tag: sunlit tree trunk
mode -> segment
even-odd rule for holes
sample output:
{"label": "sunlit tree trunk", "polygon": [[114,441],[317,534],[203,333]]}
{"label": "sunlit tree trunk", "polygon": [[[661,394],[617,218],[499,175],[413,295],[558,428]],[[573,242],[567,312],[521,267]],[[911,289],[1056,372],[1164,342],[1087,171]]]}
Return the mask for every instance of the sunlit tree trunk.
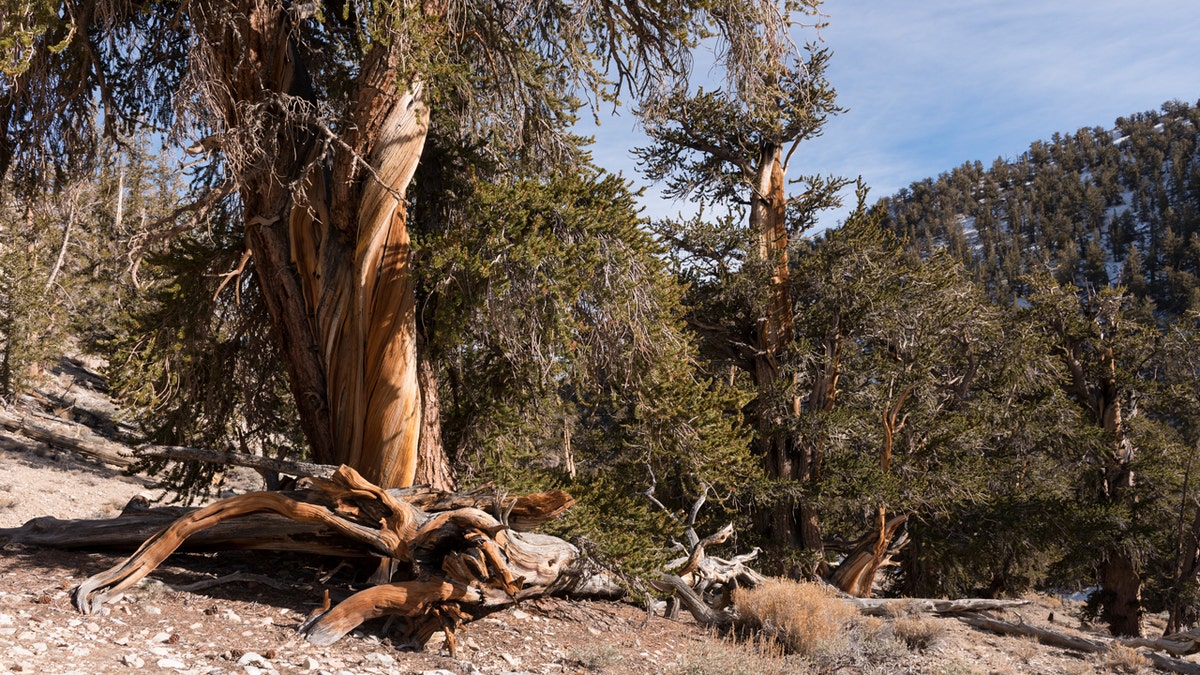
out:
{"label": "sunlit tree trunk", "polygon": [[[749,227],[757,238],[759,257],[772,268],[769,284],[765,290],[766,300],[756,328],[755,382],[760,392],[769,392],[781,375],[777,357],[790,337],[792,317],[791,305],[786,284],[789,276],[787,251],[788,239],[784,221],[785,194],[783,190],[782,147],[775,144],[765,144],[758,161],[750,202]],[[762,450],[769,473],[777,477],[792,477],[794,470],[788,435],[780,430],[780,420],[774,419],[770,403],[760,399],[757,423]],[[771,537],[777,545],[788,546],[799,543],[791,503],[781,502],[768,516]]]}
{"label": "sunlit tree trunk", "polygon": [[275,134],[272,170],[243,171],[239,183],[245,215],[247,245],[254,255],[256,275],[276,329],[305,433],[317,462],[351,465],[373,482],[387,488],[412,484],[416,473],[421,419],[421,397],[418,383],[414,285],[405,195],[423,149],[428,123],[420,82],[398,82],[399,48],[395,42],[370,47],[349,102],[348,124],[338,131],[341,142],[327,143],[330,131],[296,111],[295,99],[312,99],[303,60],[289,44],[287,15],[280,6],[251,1],[243,5],[247,22],[240,26],[254,69],[240,64],[235,41],[223,38],[228,25],[216,23],[209,43],[229,50],[223,70],[231,79],[224,121],[231,129],[244,124],[247,115],[266,115]]}

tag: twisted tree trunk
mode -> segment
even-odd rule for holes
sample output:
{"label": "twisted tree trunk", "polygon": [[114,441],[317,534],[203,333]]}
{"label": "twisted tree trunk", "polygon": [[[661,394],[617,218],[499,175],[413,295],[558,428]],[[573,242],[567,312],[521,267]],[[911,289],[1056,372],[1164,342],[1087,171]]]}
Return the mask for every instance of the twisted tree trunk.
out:
{"label": "twisted tree trunk", "polygon": [[[252,163],[257,156],[228,147],[245,217],[245,238],[285,362],[304,431],[316,462],[354,466],[373,482],[388,487],[412,484],[417,468],[422,403],[418,378],[414,286],[405,195],[423,151],[429,121],[420,80],[400,81],[402,40],[379,41],[369,46],[337,135],[319,115],[304,56],[290,44],[291,16],[286,6],[265,0],[240,0],[232,16],[197,16],[197,30],[208,42],[203,69],[221,82],[209,88],[220,124],[232,139],[263,128],[265,138],[253,139],[268,162],[265,168]],[[421,10],[434,19],[445,9],[430,4]]]}
{"label": "twisted tree trunk", "polygon": [[[264,524],[260,514],[274,514],[307,526],[286,528],[289,536],[278,540],[289,548],[302,548],[307,541],[316,552],[344,549],[402,564],[387,567],[399,571],[383,583],[354,594],[341,603],[318,612],[301,626],[301,631],[313,644],[330,645],[366,620],[389,614],[406,617],[406,640],[418,649],[438,630],[444,630],[453,649],[453,631],[464,622],[528,598],[552,594],[568,594],[597,597],[620,597],[624,589],[565,540],[529,531],[571,507],[573,500],[561,490],[507,499],[481,493],[447,494],[429,490],[389,491],[372,484],[345,465],[329,479],[308,478],[297,491],[241,494],[185,513],[145,541],[130,558],[78,585],[72,598],[80,612],[94,613],[144,578],[191,537],[249,516]],[[269,539],[269,530],[244,540],[259,544]],[[245,539],[244,527],[227,531]]]}

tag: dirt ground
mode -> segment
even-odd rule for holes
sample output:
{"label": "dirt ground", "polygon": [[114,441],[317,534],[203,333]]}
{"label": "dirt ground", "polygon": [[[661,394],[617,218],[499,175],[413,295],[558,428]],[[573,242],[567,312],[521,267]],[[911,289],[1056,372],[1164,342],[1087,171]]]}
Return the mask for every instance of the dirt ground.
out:
{"label": "dirt ground", "polygon": [[[366,574],[334,559],[289,553],[237,552],[174,555],[145,581],[98,616],[82,616],[70,603],[70,590],[84,579],[121,561],[120,553],[37,549],[10,543],[0,532],[0,673],[180,673],[196,675],[294,673],[339,675],[417,673],[433,675],[484,673],[674,673],[699,675],[733,673],[1057,673],[1154,672],[1130,650],[1087,656],[1021,639],[980,632],[952,618],[861,619],[833,646],[807,658],[785,655],[777,645],[730,639],[708,632],[689,618],[669,620],[631,604],[550,599],[529,602],[466,625],[457,636],[458,651],[453,657],[439,634],[421,654],[399,650],[391,643],[386,619],[370,622],[330,647],[315,647],[297,636],[297,627],[318,606],[327,588],[335,601],[360,587]],[[112,518],[133,496],[157,497],[149,480],[0,431],[0,529],[15,527],[35,517]],[[60,416],[88,420],[112,415],[92,372],[83,362],[49,372],[50,386],[41,400],[53,399]],[[1101,634],[1078,620],[1078,602],[1042,595],[1027,606],[993,615],[1085,637]],[[259,489],[253,472],[233,476],[230,489]],[[1148,635],[1161,633],[1161,617],[1149,617]]]}

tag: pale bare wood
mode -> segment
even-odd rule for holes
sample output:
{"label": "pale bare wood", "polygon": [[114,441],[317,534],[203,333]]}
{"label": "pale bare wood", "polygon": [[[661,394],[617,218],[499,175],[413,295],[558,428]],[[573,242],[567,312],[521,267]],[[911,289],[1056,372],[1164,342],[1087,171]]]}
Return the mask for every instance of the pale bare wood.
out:
{"label": "pale bare wood", "polygon": [[[1105,640],[1086,639],[1024,624],[1016,624],[986,617],[976,614],[965,614],[958,617],[960,621],[981,629],[1000,634],[1030,637],[1044,644],[1061,647],[1086,653],[1101,653],[1109,649],[1111,644],[1133,643],[1137,641]],[[1151,661],[1160,670],[1188,675],[1200,675],[1200,664],[1172,658],[1153,652],[1139,652]]]}
{"label": "pale bare wood", "polygon": [[[260,492],[225,499],[203,508],[188,511],[150,538],[129,559],[85,581],[75,590],[74,601],[79,610],[90,614],[146,576],[192,536],[253,514],[268,512],[317,527],[319,531],[358,548],[359,554],[380,557],[383,583],[399,568],[408,576],[365,591],[332,608],[323,610],[304,625],[304,633],[314,642],[327,645],[366,620],[389,613],[406,617],[407,637],[418,648],[437,630],[452,631],[464,620],[525,599],[558,593],[612,597],[623,594],[623,588],[571,544],[556,537],[512,530],[503,520],[519,510],[527,522],[541,522],[572,504],[570,496],[558,491],[520,498],[490,497],[497,515],[467,505],[429,514],[405,500],[451,505],[471,500],[466,496],[446,496],[426,487],[387,491],[373,484],[345,465],[329,479],[310,478],[302,480],[303,489],[286,492]],[[117,519],[125,522],[142,514],[135,514]]]}
{"label": "pale bare wood", "polygon": [[198,448],[158,445],[142,445],[135,448],[106,438],[96,433],[88,426],[33,413],[25,413],[7,408],[0,408],[0,426],[41,442],[85,455],[117,467],[126,468],[143,459],[168,459],[182,461],[199,461],[212,464],[246,467],[261,471],[269,471],[296,476],[329,476],[336,470],[336,466],[271,458],[253,455]]}
{"label": "pale bare wood", "polygon": [[910,598],[881,599],[847,597],[846,601],[857,607],[862,614],[873,616],[897,616],[907,614],[918,614],[922,613],[944,615],[958,614],[994,610],[1006,610],[1031,604],[1030,600],[978,599],[973,598],[948,600],[942,599]]}

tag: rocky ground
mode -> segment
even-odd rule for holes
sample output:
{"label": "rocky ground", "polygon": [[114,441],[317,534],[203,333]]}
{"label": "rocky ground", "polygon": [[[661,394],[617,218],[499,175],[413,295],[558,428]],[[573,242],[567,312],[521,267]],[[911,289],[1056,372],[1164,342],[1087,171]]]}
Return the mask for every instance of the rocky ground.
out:
{"label": "rocky ground", "polygon": [[[297,637],[297,628],[329,589],[334,599],[359,587],[366,575],[333,559],[282,553],[236,552],[175,555],[140,586],[97,616],[81,616],[70,604],[70,589],[86,577],[120,561],[120,553],[42,550],[9,543],[0,535],[0,673],[126,673],[130,672],[208,674],[326,673],[330,675],[414,673],[673,673],[697,675],[733,673],[1057,673],[1152,672],[1132,649],[1088,656],[1022,639],[986,634],[950,618],[863,618],[826,649],[805,658],[783,654],[779,645],[713,635],[688,618],[673,622],[630,604],[550,599],[527,603],[464,626],[452,656],[440,635],[420,654],[398,650],[389,640],[387,620],[373,621],[330,647],[315,647]],[[7,433],[0,433],[0,529],[17,526],[34,517],[103,518],[115,516],[131,497],[159,497],[148,478],[124,476],[120,471]],[[82,362],[66,362],[50,373],[39,400],[65,418],[110,421],[112,413],[93,372]],[[996,613],[997,618],[1028,623],[1075,635],[1094,636],[1100,633],[1078,620],[1078,603],[1044,595],[1017,612]],[[228,490],[258,489],[254,473],[232,475]],[[1149,634],[1161,632],[1161,618],[1150,617]]]}

